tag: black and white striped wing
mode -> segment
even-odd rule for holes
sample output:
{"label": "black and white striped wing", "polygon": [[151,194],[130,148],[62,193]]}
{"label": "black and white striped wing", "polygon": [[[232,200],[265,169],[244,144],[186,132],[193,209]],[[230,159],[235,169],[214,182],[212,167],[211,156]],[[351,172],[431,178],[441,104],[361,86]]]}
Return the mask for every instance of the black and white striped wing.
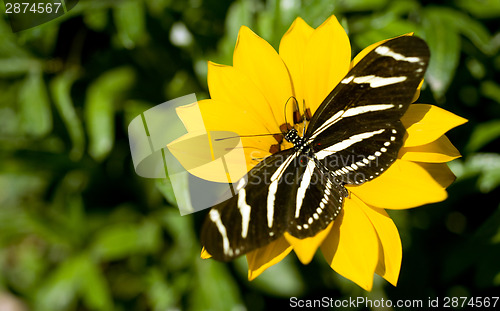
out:
{"label": "black and white striped wing", "polygon": [[282,236],[286,229],[286,220],[289,214],[286,208],[286,195],[282,192],[283,187],[278,187],[279,182],[287,169],[290,170],[290,166],[296,157],[294,150],[289,149],[265,158],[254,167],[247,175],[246,179],[242,178],[237,184],[235,191],[236,195],[221,203],[212,207],[207,216],[203,225],[201,235],[201,242],[214,259],[227,261],[264,245]]}
{"label": "black and white striped wing", "polygon": [[387,168],[396,159],[403,142],[404,128],[399,120],[408,108],[425,73],[430,55],[426,43],[417,37],[403,36],[385,42],[366,55],[346,76],[326,98],[315,113],[309,124],[305,137],[312,147],[318,159],[324,161],[337,177],[347,184],[360,184],[376,177]]}
{"label": "black and white striped wing", "polygon": [[342,208],[344,200],[348,194],[342,183],[335,177],[331,173],[320,161],[313,157],[302,155],[302,159],[299,164],[302,174],[298,181],[298,187],[294,193],[290,207],[291,212],[288,224],[287,232],[293,236],[300,239],[314,236],[319,232],[327,227],[338,215]]}
{"label": "black and white striped wing", "polygon": [[295,237],[303,238],[313,236],[328,225],[338,214],[342,208],[343,200],[347,193],[345,189],[313,159],[292,149],[289,149],[266,158],[262,161],[249,172],[246,183],[244,178],[238,183],[234,197],[211,208],[202,228],[201,241],[206,249],[215,259],[226,261],[266,245],[280,237],[287,231]]}

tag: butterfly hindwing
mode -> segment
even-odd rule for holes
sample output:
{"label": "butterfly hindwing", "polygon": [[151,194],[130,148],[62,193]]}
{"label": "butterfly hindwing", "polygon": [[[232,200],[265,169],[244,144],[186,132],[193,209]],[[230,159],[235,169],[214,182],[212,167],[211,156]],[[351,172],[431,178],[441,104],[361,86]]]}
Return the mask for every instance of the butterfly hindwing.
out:
{"label": "butterfly hindwing", "polygon": [[383,172],[388,169],[397,158],[400,147],[401,149],[405,129],[399,120],[389,122],[377,122],[367,125],[360,125],[349,133],[343,134],[335,133],[335,137],[339,137],[337,142],[316,152],[317,159],[323,162],[341,182],[348,184],[361,184],[377,177]]}
{"label": "butterfly hindwing", "polygon": [[299,162],[303,169],[301,177],[298,181],[298,187],[293,196],[295,199],[290,206],[291,212],[287,232],[293,236],[301,239],[314,236],[320,231],[326,228],[338,215],[342,208],[344,200],[347,195],[347,191],[339,181],[339,180],[332,175],[322,163],[313,157],[302,155],[303,160]]}

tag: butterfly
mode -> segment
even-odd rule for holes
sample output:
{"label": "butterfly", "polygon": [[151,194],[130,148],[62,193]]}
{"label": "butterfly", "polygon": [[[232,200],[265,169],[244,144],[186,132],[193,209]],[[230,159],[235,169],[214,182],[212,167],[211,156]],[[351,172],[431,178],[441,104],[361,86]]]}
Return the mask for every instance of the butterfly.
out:
{"label": "butterfly", "polygon": [[293,144],[293,148],[279,151],[265,158],[249,171],[247,175],[236,183],[235,195],[229,199],[212,207],[205,219],[201,233],[201,242],[215,260],[227,261],[266,245],[282,236],[286,232],[295,237],[301,239],[314,236],[329,225],[340,213],[348,192],[344,185],[360,185],[381,175],[397,158],[406,131],[400,119],[409,107],[428,66],[430,52],[424,40],[411,36],[403,36],[386,41],[372,50],[355,65],[323,101],[310,119],[302,136],[291,126],[285,126],[284,139]]}

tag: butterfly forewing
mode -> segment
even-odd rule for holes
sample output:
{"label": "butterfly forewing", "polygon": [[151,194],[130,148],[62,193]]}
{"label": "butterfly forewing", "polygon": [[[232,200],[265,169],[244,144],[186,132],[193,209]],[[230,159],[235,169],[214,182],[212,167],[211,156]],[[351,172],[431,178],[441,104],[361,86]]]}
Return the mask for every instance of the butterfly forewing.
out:
{"label": "butterfly forewing", "polygon": [[399,119],[408,108],[424,75],[429,59],[429,51],[424,41],[416,37],[404,36],[384,42],[365,56],[329,94],[312,117],[304,137],[293,141],[295,147],[265,158],[249,172],[247,178],[239,182],[234,197],[213,207],[206,218],[202,231],[202,243],[210,254],[217,260],[229,260],[270,243],[287,232],[300,239],[313,236],[328,226],[340,212],[347,193],[344,184],[359,184],[377,177],[394,162],[403,143],[405,129]]}
{"label": "butterfly forewing", "polygon": [[430,54],[426,43],[418,37],[402,36],[385,42],[370,52],[358,62],[324,100],[313,116],[306,132],[306,137],[313,140],[327,128],[345,119],[364,118],[366,114],[374,119],[399,119],[409,106],[418,86],[423,79],[428,63]]}
{"label": "butterfly forewing", "polygon": [[410,104],[423,77],[429,61],[429,51],[424,41],[416,37],[404,36],[385,42],[366,55],[346,76],[328,96],[320,106],[308,126],[306,137],[319,158],[324,160],[325,164],[329,168],[345,182],[351,184],[359,184],[377,177],[394,162],[401,147],[405,130],[399,120]]}

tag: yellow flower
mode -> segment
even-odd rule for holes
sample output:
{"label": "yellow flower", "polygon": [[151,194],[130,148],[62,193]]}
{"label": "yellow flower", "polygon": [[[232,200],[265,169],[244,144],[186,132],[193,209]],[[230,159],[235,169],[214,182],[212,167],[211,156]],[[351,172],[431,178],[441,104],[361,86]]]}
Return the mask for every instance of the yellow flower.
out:
{"label": "yellow flower", "polygon": [[[309,264],[319,247],[332,269],[367,290],[371,290],[375,272],[395,286],[398,279],[402,257],[401,241],[396,226],[384,209],[406,209],[446,199],[447,195],[445,188],[451,184],[455,177],[445,163],[461,156],[444,134],[450,129],[466,122],[466,120],[436,106],[413,103],[401,120],[408,131],[398,158],[390,168],[379,177],[360,186],[346,186],[349,192],[340,215],[324,230],[313,237],[300,240],[287,234],[264,247],[247,254],[249,272],[248,276],[251,281],[269,267],[277,263],[293,250],[303,264]],[[233,66],[208,63],[208,83],[211,99],[200,101],[199,105],[207,131],[231,131],[241,134],[255,134],[280,133],[279,126],[285,123],[284,104],[293,95],[300,104],[304,102],[313,114],[327,95],[360,59],[382,42],[370,46],[364,50],[351,62],[351,51],[349,39],[336,18],[332,16],[315,30],[298,17],[281,40],[278,53],[264,40],[243,25],[240,30],[233,58]],[[277,143],[274,136],[242,137],[248,171],[257,164],[258,160],[269,155],[271,146]],[[291,120],[291,111],[287,111],[287,120]],[[202,258],[208,258],[209,254],[203,251]],[[419,89],[414,99],[418,99]]]}

